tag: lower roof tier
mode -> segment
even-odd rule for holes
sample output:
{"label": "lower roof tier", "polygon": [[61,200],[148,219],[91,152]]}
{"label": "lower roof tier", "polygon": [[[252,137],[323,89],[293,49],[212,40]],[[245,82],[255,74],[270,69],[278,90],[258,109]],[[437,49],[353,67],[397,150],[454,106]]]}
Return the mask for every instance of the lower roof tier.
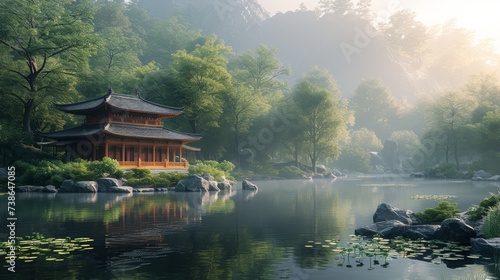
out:
{"label": "lower roof tier", "polygon": [[76,127],[51,133],[43,134],[41,136],[52,139],[70,139],[94,135],[102,133],[119,137],[128,137],[142,139],[171,140],[175,140],[185,142],[191,142],[200,140],[202,136],[195,134],[183,133],[161,127],[116,123],[107,123],[103,124],[99,124],[83,125]]}

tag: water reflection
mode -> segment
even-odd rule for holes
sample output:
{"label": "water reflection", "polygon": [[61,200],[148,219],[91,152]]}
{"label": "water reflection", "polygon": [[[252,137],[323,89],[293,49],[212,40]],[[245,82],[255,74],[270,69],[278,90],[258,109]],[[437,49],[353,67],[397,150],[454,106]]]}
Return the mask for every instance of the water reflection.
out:
{"label": "water reflection", "polygon": [[[290,278],[306,276],[310,279],[329,279],[333,273],[351,279],[398,279],[412,267],[425,267],[423,278],[438,273],[450,273],[445,266],[428,266],[421,261],[400,259],[391,261],[389,266],[367,272],[375,263],[366,256],[362,267],[355,260],[341,259],[337,255],[319,250],[309,250],[303,246],[309,242],[323,242],[327,240],[348,240],[355,228],[371,223],[373,212],[380,203],[385,202],[397,207],[421,211],[428,207],[434,207],[437,202],[411,199],[416,195],[454,195],[449,201],[459,203],[459,207],[464,209],[497,190],[496,186],[467,182],[427,181],[417,180],[409,182],[392,178],[388,181],[378,178],[343,178],[335,180],[274,181],[258,182],[259,192],[243,191],[208,193],[135,193],[131,195],[109,194],[21,194],[17,197],[19,226],[18,236],[39,232],[50,237],[90,237],[95,239],[93,253],[70,260],[64,265],[71,268],[73,279],[106,279],[115,278],[152,279],[156,278],[179,279],[275,279],[279,277]],[[66,269],[48,274],[44,265],[24,266],[24,272],[37,273],[43,278],[64,278]],[[6,219],[5,209],[0,209],[0,218]]]}

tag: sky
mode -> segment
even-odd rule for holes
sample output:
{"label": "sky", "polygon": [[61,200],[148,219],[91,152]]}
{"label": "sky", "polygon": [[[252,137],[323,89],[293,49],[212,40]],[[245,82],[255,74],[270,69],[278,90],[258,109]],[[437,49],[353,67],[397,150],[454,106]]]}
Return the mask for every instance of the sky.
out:
{"label": "sky", "polygon": [[[500,51],[500,16],[498,11],[500,10],[500,1],[496,0],[479,0],[475,1],[469,0],[372,0],[372,9],[375,14],[383,15],[394,12],[399,9],[408,8],[416,12],[418,19],[427,25],[441,24],[451,19],[456,19],[457,26],[464,27],[474,30],[478,39],[492,38],[499,51]],[[272,16],[278,12],[284,12],[297,10],[302,2],[309,9],[314,10],[317,6],[318,0],[257,0]]]}

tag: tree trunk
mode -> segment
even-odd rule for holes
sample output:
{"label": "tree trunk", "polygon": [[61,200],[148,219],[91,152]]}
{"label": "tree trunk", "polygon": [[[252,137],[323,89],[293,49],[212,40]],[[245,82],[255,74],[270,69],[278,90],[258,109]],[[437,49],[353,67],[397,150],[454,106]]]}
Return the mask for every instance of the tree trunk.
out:
{"label": "tree trunk", "polygon": [[31,115],[34,103],[34,99],[32,98],[26,102],[24,106],[23,119],[23,131],[26,132],[30,133],[32,132],[31,127]]}

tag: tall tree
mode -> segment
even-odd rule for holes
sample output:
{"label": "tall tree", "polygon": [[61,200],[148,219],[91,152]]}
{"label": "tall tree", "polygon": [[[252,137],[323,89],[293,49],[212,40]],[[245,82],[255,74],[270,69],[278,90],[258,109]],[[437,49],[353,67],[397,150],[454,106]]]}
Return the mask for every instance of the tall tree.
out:
{"label": "tall tree", "polygon": [[350,108],[355,112],[355,128],[358,129],[365,127],[376,132],[378,137],[385,140],[389,135],[390,123],[391,119],[396,117],[397,110],[397,106],[393,96],[387,87],[382,84],[380,80],[369,79],[363,81],[356,89],[354,94],[350,97],[349,104]]}
{"label": "tall tree", "polygon": [[197,45],[195,50],[189,53],[185,50],[180,50],[173,54],[174,59],[170,74],[170,78],[174,84],[173,95],[174,100],[178,105],[186,107],[183,115],[187,120],[193,133],[199,133],[201,125],[207,127],[218,127],[221,115],[223,111],[222,100],[223,96],[230,89],[231,83],[231,76],[227,69],[228,58],[224,57],[232,52],[231,48],[226,46],[214,37],[208,37],[203,44]]}
{"label": "tall tree", "polygon": [[255,95],[265,99],[268,103],[272,104],[280,100],[283,95],[283,91],[287,88],[287,83],[281,80],[280,77],[290,75],[290,70],[289,66],[283,65],[277,58],[277,49],[268,47],[264,45],[260,45],[254,50],[245,52],[236,57],[232,63],[232,74],[235,79],[246,86],[250,87]]}
{"label": "tall tree", "polygon": [[300,81],[292,93],[292,99],[297,119],[295,126],[300,128],[305,139],[304,149],[311,163],[313,169],[315,172],[318,160],[332,158],[336,157],[338,153],[338,145],[337,140],[339,128],[343,125],[343,114],[339,108],[338,102],[333,93],[315,86],[309,82],[305,81]]}
{"label": "tall tree", "polygon": [[459,145],[460,141],[458,131],[469,122],[471,114],[474,109],[474,104],[470,98],[468,98],[463,94],[456,92],[448,92],[436,98],[433,105],[429,108],[428,115],[432,129],[444,133],[445,159],[446,163],[449,163],[451,156],[453,156],[458,171],[459,168]]}
{"label": "tall tree", "polygon": [[0,2],[0,46],[9,49],[9,55],[6,60],[2,60],[1,65],[13,74],[6,78],[12,80],[12,87],[5,93],[15,97],[22,106],[23,116],[23,130],[32,133],[32,113],[42,102],[48,98],[56,96],[59,101],[66,99],[75,82],[68,78],[74,76],[87,64],[87,59],[92,49],[93,37],[93,29],[92,22],[93,10],[90,1],[83,0],[77,1],[67,0],[51,1],[29,0],[14,0]]}

